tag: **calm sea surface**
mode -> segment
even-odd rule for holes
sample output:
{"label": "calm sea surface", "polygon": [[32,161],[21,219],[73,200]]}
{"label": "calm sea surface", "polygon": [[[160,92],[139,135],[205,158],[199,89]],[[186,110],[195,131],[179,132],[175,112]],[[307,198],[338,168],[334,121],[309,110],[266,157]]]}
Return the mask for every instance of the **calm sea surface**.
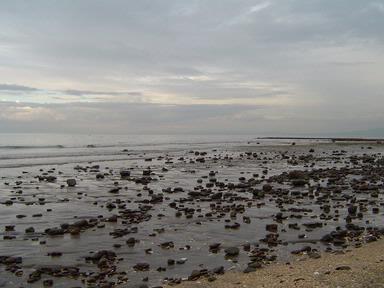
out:
{"label": "calm sea surface", "polygon": [[187,149],[195,147],[204,148],[219,146],[229,146],[240,145],[257,140],[257,136],[245,135],[138,135],[80,135],[58,134],[0,134],[0,168],[23,167],[39,165],[44,165],[76,163],[95,161],[106,161],[121,160],[125,157],[131,156],[144,151],[152,152],[171,151]]}

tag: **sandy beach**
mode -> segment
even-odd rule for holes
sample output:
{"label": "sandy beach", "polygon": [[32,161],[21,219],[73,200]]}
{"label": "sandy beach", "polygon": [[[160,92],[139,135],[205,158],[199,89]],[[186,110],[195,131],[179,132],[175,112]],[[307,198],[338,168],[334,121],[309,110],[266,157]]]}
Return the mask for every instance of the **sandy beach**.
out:
{"label": "sandy beach", "polygon": [[349,249],[341,253],[322,253],[321,258],[317,259],[312,259],[305,255],[299,257],[295,257],[290,263],[280,264],[274,264],[267,267],[248,274],[234,272],[230,272],[217,278],[217,280],[210,282],[206,279],[193,282],[186,282],[176,287],[185,288],[229,288],[233,287],[252,288],[308,288],[312,287],[323,288],[373,288],[384,287],[384,256],[382,252],[384,248],[384,239],[381,239],[376,242],[370,243],[360,248]]}

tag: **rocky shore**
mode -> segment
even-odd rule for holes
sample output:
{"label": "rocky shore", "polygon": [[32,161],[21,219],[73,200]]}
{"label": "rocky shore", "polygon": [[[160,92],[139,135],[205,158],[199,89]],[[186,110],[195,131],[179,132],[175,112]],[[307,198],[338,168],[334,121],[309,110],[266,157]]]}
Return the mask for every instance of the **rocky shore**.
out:
{"label": "rocky shore", "polygon": [[[383,212],[384,146],[379,143],[321,143],[265,145],[249,143],[243,146],[228,147],[224,145],[209,149],[162,151],[145,151],[129,159],[81,165],[58,165],[17,168],[2,177],[0,200],[0,287],[160,287],[183,284],[187,287],[242,287],[283,287],[278,285],[297,287],[355,287],[351,286],[332,286],[331,279],[335,275],[358,275],[363,272],[349,255],[380,248],[384,225]],[[372,265],[381,260],[375,256],[369,260]],[[267,282],[251,282],[265,277]],[[304,265],[298,260],[307,257]],[[353,252],[343,253],[353,248]]]}
{"label": "rocky shore", "polygon": [[204,279],[199,281],[189,282],[185,282],[177,287],[182,288],[218,288],[235,287],[264,288],[268,287],[275,288],[291,288],[295,287],[307,288],[311,287],[322,288],[349,288],[384,287],[384,256],[381,252],[384,248],[384,240],[381,239],[376,242],[368,244],[360,248],[347,249],[343,252],[329,253],[322,253],[317,259],[313,259],[307,254],[296,257],[288,263],[279,264],[275,264],[260,270],[254,273],[245,274],[236,272],[229,272],[213,282]]}

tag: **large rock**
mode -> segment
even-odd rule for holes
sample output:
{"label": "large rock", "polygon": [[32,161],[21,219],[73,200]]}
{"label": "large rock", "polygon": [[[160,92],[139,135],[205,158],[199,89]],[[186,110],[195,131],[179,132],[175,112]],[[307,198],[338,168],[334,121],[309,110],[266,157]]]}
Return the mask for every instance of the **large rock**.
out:
{"label": "large rock", "polygon": [[135,269],[133,270],[140,271],[148,271],[150,269],[150,265],[147,263],[137,263],[133,268]]}
{"label": "large rock", "polygon": [[125,178],[130,177],[131,173],[129,170],[124,170],[120,171],[120,174],[121,178]]}
{"label": "large rock", "polygon": [[226,256],[230,256],[231,257],[239,255],[240,250],[238,249],[240,248],[234,247],[229,247],[224,250],[226,255]]}
{"label": "large rock", "polygon": [[76,186],[77,182],[76,184],[76,179],[67,179],[67,181],[66,181],[68,186],[71,187],[72,187]]}

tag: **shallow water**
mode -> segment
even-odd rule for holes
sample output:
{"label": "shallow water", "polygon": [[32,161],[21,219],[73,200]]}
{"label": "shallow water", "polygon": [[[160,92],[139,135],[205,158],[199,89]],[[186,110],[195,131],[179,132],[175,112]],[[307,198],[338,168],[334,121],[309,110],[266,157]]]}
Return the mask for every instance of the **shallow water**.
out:
{"label": "shallow water", "polygon": [[[93,251],[114,250],[120,260],[116,263],[118,270],[126,272],[129,279],[128,284],[142,283],[143,277],[149,277],[149,285],[161,285],[165,277],[188,277],[192,270],[205,268],[210,269],[222,265],[227,269],[243,269],[249,261],[247,252],[242,251],[236,259],[225,259],[223,249],[216,254],[209,252],[208,245],[219,241],[224,248],[232,246],[240,247],[246,243],[264,246],[260,241],[268,233],[265,229],[266,224],[274,223],[272,217],[282,210],[276,203],[276,195],[266,195],[264,199],[254,200],[252,194],[239,190],[230,191],[243,199],[233,202],[247,206],[244,213],[239,213],[232,219],[228,214],[221,218],[216,215],[210,217],[204,216],[211,208],[212,201],[197,200],[181,203],[197,185],[197,180],[202,179],[202,186],[209,182],[208,172],[216,171],[215,180],[226,183],[239,183],[239,177],[251,178],[253,174],[263,175],[263,171],[267,169],[266,178],[296,169],[309,169],[308,163],[301,162],[293,166],[280,158],[283,151],[292,156],[306,155],[311,147],[315,149],[316,160],[312,169],[347,166],[350,155],[376,154],[384,151],[384,145],[374,145],[369,151],[364,144],[347,145],[324,143],[319,141],[303,142],[295,146],[283,141],[262,141],[249,136],[242,136],[235,140],[228,136],[217,139],[180,139],[163,139],[150,142],[102,136],[74,140],[63,136],[63,138],[45,142],[40,138],[31,142],[29,146],[21,141],[1,140],[0,151],[0,204],[11,199],[14,205],[0,205],[0,237],[7,235],[17,236],[12,240],[0,240],[0,255],[22,256],[24,275],[19,277],[4,271],[4,266],[0,266],[0,284],[4,287],[18,287],[25,284],[29,273],[41,264],[78,266],[85,273],[98,271],[96,265],[86,262],[84,258]],[[304,197],[284,206],[285,211],[290,208],[308,208],[311,212],[299,213],[303,218],[289,218],[279,224],[280,240],[286,244],[272,248],[280,261],[289,261],[291,251],[310,243],[311,247],[321,250],[325,248],[318,240],[327,232],[334,230],[338,226],[344,226],[347,209],[344,201],[333,201],[334,206],[340,205],[340,217],[336,220],[325,221],[322,228],[305,231],[303,227],[298,231],[287,228],[289,223],[304,223],[317,221],[321,211],[315,200]],[[105,204],[121,199],[129,209],[136,209],[145,204],[137,202],[149,198],[148,189],[157,194],[167,187],[181,187],[186,191],[172,194],[164,193],[164,202],[152,205],[150,212],[151,219],[137,224],[105,223],[105,228],[88,229],[77,236],[66,235],[54,237],[43,235],[45,229],[59,226],[63,223],[72,223],[79,219],[90,219],[100,216],[107,217],[119,213],[119,209],[107,210]],[[121,179],[119,170],[131,168],[131,177],[138,177],[150,166],[154,180],[145,185]],[[356,219],[353,223],[366,226],[383,226],[382,211],[377,215],[368,210],[362,219]],[[198,209],[192,218],[175,217],[175,210],[168,205],[175,201],[181,206]],[[96,180],[96,172],[73,170],[79,163],[83,166],[100,165],[100,173],[107,173],[105,179]],[[138,227],[138,233],[128,235],[114,239],[110,234],[115,228]],[[79,279],[57,279],[54,287],[87,286]],[[139,262],[148,262],[152,266],[149,272],[135,272],[132,267]],[[58,178],[55,183],[40,182],[35,177],[45,172]],[[273,183],[273,187],[305,192],[309,187],[292,187],[286,183]],[[206,163],[189,162],[197,158],[190,150],[207,152]],[[187,258],[187,262],[181,265],[167,266],[168,258],[176,259]],[[225,229],[226,220],[230,223],[238,222],[242,225],[237,230]],[[141,241],[133,247],[128,247],[124,242],[132,236]],[[161,243],[172,240],[176,246],[169,250],[158,247]],[[261,156],[256,159],[240,156],[246,151],[255,152]],[[65,181],[69,178],[77,178],[77,187],[67,187]],[[345,156],[335,156],[331,151],[345,149]],[[5,225],[15,225],[15,232],[4,232]],[[60,257],[49,257],[48,252],[58,251],[64,254]],[[112,194],[107,191],[116,186],[122,187],[118,194]],[[34,226],[36,232],[31,235],[25,234],[24,229]],[[371,206],[379,206],[383,199],[382,193]],[[251,224],[243,223],[243,216],[250,216]],[[156,272],[157,267],[167,267],[167,272]],[[310,185],[328,186],[324,180]],[[368,194],[356,196],[363,199],[372,200]],[[40,281],[27,287],[42,287]],[[156,236],[148,236],[163,227],[164,233],[155,232]],[[342,192],[347,195],[354,192],[348,188]],[[144,253],[147,248],[152,248],[153,254]],[[305,239],[298,239],[298,234],[305,234]],[[122,244],[121,248],[113,248],[116,243]],[[27,217],[19,219],[15,216],[21,214]],[[40,245],[39,240],[46,240],[46,244]],[[41,212],[42,217],[31,217]],[[219,191],[220,187],[213,187],[213,191]],[[47,275],[42,279],[53,279]],[[167,168],[167,172],[162,171],[163,166]],[[259,189],[266,182],[260,182]],[[222,204],[231,205],[224,200]]]}

